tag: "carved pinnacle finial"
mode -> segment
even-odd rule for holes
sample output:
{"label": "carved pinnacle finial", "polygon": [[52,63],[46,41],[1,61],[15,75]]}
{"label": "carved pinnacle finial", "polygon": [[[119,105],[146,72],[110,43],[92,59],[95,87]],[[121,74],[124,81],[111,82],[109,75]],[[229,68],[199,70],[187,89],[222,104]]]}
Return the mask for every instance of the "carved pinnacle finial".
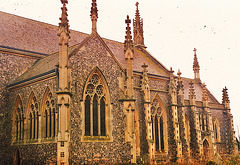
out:
{"label": "carved pinnacle finial", "polygon": [[62,4],[67,3],[68,3],[68,0],[61,0]]}
{"label": "carved pinnacle finial", "polygon": [[195,79],[199,79],[200,81],[200,77],[199,73],[200,67],[198,61],[196,52],[197,50],[195,47],[193,51],[194,51],[194,60],[193,65],[194,77]]}
{"label": "carved pinnacle finial", "polygon": [[208,99],[208,95],[206,85],[205,83],[202,84],[203,88],[202,97],[202,101],[208,102],[206,101],[210,100]]}
{"label": "carved pinnacle finial", "polygon": [[68,29],[69,28],[68,21],[67,15],[68,17],[66,5],[68,2],[68,0],[61,0],[61,1],[63,5],[62,9],[61,7],[62,13],[60,18],[58,18],[62,21],[59,23],[59,25]]}
{"label": "carved pinnacle finial", "polygon": [[139,3],[137,1],[136,6],[136,10],[135,19],[133,20],[134,34],[134,44],[136,45],[140,45],[144,46],[143,28],[143,21],[140,17],[140,15],[138,7]]}
{"label": "carved pinnacle finial", "polygon": [[[69,22],[67,17],[68,17],[66,5],[68,2],[68,0],[61,0],[61,1],[63,5],[62,9],[61,7],[62,12],[61,17],[58,19],[62,22],[59,23],[59,29],[58,36],[60,36],[59,41],[60,39],[59,43],[60,45],[63,44],[64,41],[64,44],[68,45],[68,39],[70,38],[69,33],[70,33],[69,29],[69,25],[68,22]],[[68,37],[65,37],[66,36]]]}
{"label": "carved pinnacle finial", "polygon": [[195,47],[193,51],[194,51],[194,58],[193,69],[198,69],[199,71],[200,67],[198,61],[196,52],[197,50]]}
{"label": "carved pinnacle finial", "polygon": [[143,72],[148,72],[147,69],[148,65],[144,63],[142,66],[143,70]]}
{"label": "carved pinnacle finial", "polygon": [[170,68],[170,73],[173,74],[174,72],[171,66]]}
{"label": "carved pinnacle finial", "polygon": [[90,13],[91,13],[90,16],[91,16],[92,24],[92,32],[97,32],[97,24],[98,12],[96,0],[92,0],[92,5]]}
{"label": "carved pinnacle finial", "polygon": [[177,86],[178,90],[181,89],[183,89],[183,85],[181,77],[182,72],[181,74],[180,70],[179,68],[177,73],[178,77],[178,85]]}
{"label": "carved pinnacle finial", "polygon": [[229,102],[228,89],[227,90],[226,85],[224,89],[223,87],[222,93],[223,91],[222,96],[222,103],[229,103],[230,101]]}
{"label": "carved pinnacle finial", "polygon": [[194,84],[191,80],[189,83],[189,95],[190,103],[191,105],[195,105],[195,100],[196,98],[194,86],[193,84]]}
{"label": "carved pinnacle finial", "polygon": [[177,75],[180,77],[182,73],[181,74],[180,69],[178,69]]}
{"label": "carved pinnacle finial", "polygon": [[127,20],[126,18],[125,22],[127,25],[126,29],[126,33],[124,45],[125,49],[123,50],[126,51],[129,47],[133,52],[133,45],[131,33],[131,28],[130,26],[131,20],[129,19],[129,15],[127,15]]}
{"label": "carved pinnacle finial", "polygon": [[143,68],[147,68],[148,66],[148,65],[144,63],[142,66]]}

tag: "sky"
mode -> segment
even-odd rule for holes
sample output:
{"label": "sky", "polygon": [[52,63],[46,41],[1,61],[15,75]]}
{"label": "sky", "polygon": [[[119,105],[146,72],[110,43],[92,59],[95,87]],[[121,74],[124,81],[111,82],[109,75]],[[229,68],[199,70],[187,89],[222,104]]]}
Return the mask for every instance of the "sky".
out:
{"label": "sky", "polygon": [[[172,67],[176,74],[179,68],[183,77],[194,78],[192,67],[193,63],[193,49],[196,48],[198,59],[200,66],[200,75],[202,82],[206,83],[207,87],[220,103],[222,100],[222,89],[226,86],[229,90],[229,94],[231,110],[234,118],[234,125],[236,133],[240,127],[240,115],[239,111],[240,87],[240,68],[239,64],[240,60],[240,0],[144,0],[138,0],[139,4],[140,15],[143,19],[145,44],[147,46],[147,50],[167,68]],[[135,16],[136,4],[137,0],[97,0],[98,10],[98,32],[102,37],[122,42],[124,41],[125,33],[125,19],[128,14],[132,20]],[[58,25],[61,12],[61,4],[60,0],[0,0],[0,10],[9,13],[51,24]],[[68,10],[70,29],[86,33],[91,33],[91,25],[90,14],[91,0],[68,0],[69,2],[67,6]]]}

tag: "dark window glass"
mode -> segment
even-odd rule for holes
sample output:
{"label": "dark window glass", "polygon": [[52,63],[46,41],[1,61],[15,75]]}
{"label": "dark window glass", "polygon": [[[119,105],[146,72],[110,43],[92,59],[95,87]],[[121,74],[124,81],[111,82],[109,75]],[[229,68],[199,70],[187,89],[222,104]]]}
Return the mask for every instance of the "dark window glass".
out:
{"label": "dark window glass", "polygon": [[97,95],[95,95],[93,101],[93,136],[98,136],[98,106]]}
{"label": "dark window glass", "polygon": [[156,151],[160,150],[159,149],[159,134],[158,121],[157,114],[155,117],[155,143]]}
{"label": "dark window glass", "polygon": [[101,126],[101,136],[106,136],[106,131],[105,116],[105,101],[103,97],[100,102],[100,112]]}
{"label": "dark window glass", "polygon": [[85,102],[85,134],[86,136],[90,136],[90,98],[91,97],[87,96]]}
{"label": "dark window glass", "polygon": [[164,150],[164,133],[163,124],[163,120],[161,116],[160,121],[160,129],[161,143],[161,150]]}

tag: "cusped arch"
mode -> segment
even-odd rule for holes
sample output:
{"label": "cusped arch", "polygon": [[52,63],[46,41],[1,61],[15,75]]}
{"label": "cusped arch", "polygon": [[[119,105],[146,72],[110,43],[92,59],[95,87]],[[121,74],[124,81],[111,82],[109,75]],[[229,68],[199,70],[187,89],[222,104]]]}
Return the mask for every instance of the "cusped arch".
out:
{"label": "cusped arch", "polygon": [[[86,82],[85,83],[83,93],[83,98],[85,99],[87,95],[86,92],[87,90],[91,90],[89,91],[93,90],[93,84],[89,84],[89,83],[91,80],[91,79],[94,75],[98,75],[99,76],[100,84],[102,85],[98,86],[96,86],[96,91],[101,86],[105,88],[103,89],[107,91],[105,91],[106,93],[106,97],[104,98],[108,99],[105,101],[110,102],[112,101],[109,99],[112,99],[108,96],[110,96],[110,92],[108,86],[108,84],[105,77],[102,72],[98,67],[95,67],[90,73],[88,77]],[[93,82],[94,84],[94,80],[92,80]]]}
{"label": "cusped arch", "polygon": [[40,114],[39,109],[39,103],[37,98],[34,92],[32,91],[29,96],[29,97],[26,110],[26,116],[28,131],[28,139],[32,140],[34,139],[38,139],[39,137],[39,118]]}
{"label": "cusped arch", "polygon": [[158,94],[156,94],[153,98],[151,102],[151,116],[152,134],[152,139],[154,142],[154,147],[156,152],[160,152],[159,151],[164,153],[168,151],[168,146],[167,123],[167,116],[166,111],[160,98]]}
{"label": "cusped arch", "polygon": [[[155,109],[155,111],[152,111],[158,114],[160,117],[160,115],[164,117],[166,120],[167,115],[166,117],[166,112],[161,99],[158,94],[155,94],[155,95],[152,100],[151,103],[152,107],[156,108]],[[154,115],[156,114],[151,114]]]}
{"label": "cusped arch", "polygon": [[84,127],[83,125],[84,135],[85,139],[90,136],[96,137],[101,136],[110,136],[110,94],[107,82],[105,78],[99,68],[95,67],[91,72],[86,81],[85,84],[83,92],[84,108],[83,114]]}
{"label": "cusped arch", "polygon": [[51,89],[50,90],[49,86],[47,86],[43,95],[42,101],[41,104],[41,114],[45,114],[44,113],[46,106],[46,102],[49,96],[50,97],[54,97],[49,95],[53,95],[53,93]]}
{"label": "cusped arch", "polygon": [[41,121],[42,126],[41,129],[42,133],[42,137],[46,139],[53,138],[55,137],[57,133],[56,130],[57,114],[56,105],[56,101],[53,95],[53,93],[48,86],[47,88],[46,86],[45,92],[43,96],[41,109],[42,123]]}
{"label": "cusped arch", "polygon": [[38,112],[39,108],[39,103],[34,91],[31,91],[30,95],[29,96],[26,108],[26,118],[29,118],[29,115],[32,108],[33,108],[32,105],[34,105]]}

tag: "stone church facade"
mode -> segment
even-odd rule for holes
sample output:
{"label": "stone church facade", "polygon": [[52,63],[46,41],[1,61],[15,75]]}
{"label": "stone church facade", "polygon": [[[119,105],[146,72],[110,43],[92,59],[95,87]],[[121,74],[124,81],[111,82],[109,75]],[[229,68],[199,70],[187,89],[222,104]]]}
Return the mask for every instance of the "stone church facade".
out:
{"label": "stone church facade", "polygon": [[200,78],[200,68],[197,58],[196,48],[194,51],[194,60],[193,65],[194,79],[181,77],[180,71],[175,75],[173,70],[165,67],[148,52],[144,43],[143,30],[143,21],[140,16],[137,2],[136,16],[133,22],[133,40],[131,33],[131,21],[127,15],[126,22],[126,34],[124,43],[102,38],[97,31],[97,24],[98,12],[96,0],[93,0],[91,9],[92,33],[88,34],[70,30],[67,17],[67,0],[60,0],[63,4],[59,27],[0,12],[1,23],[0,28],[1,37],[0,42],[0,73],[1,79],[0,84],[1,136],[0,161],[4,164],[123,164],[135,163],[158,164],[169,162],[189,163],[204,162],[219,157],[223,158],[237,152],[237,147],[227,89],[223,87],[223,98],[221,103],[212,95]]}

